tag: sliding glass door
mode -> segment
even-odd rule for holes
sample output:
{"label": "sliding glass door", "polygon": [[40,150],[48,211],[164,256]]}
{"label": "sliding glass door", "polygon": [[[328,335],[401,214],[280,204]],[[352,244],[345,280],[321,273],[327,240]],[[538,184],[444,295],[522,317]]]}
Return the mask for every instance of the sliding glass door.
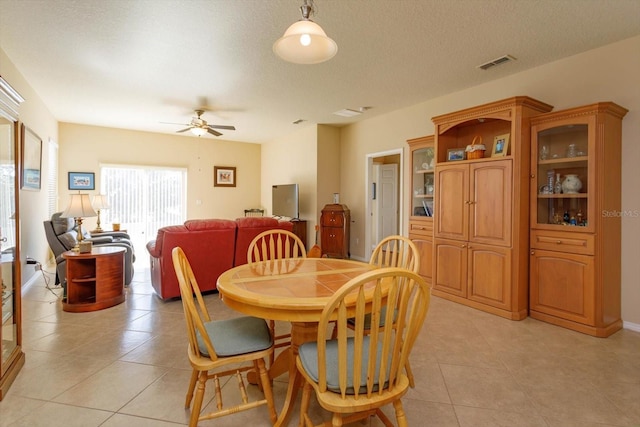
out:
{"label": "sliding glass door", "polygon": [[126,165],[101,165],[100,193],[107,195],[111,207],[101,211],[101,224],[103,229],[112,230],[112,223],[116,222],[121,224],[121,229],[125,229],[130,235],[136,249],[137,257],[136,266],[140,262],[148,262],[145,251],[145,244],[156,237],[158,228],[168,225],[182,224],[186,218],[186,169],[136,166]]}

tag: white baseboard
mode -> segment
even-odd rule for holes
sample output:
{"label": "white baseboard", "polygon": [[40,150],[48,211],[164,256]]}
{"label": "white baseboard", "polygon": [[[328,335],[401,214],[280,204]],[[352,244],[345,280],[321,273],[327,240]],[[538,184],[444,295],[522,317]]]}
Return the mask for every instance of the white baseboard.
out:
{"label": "white baseboard", "polygon": [[623,328],[626,329],[636,332],[640,332],[640,324],[624,321],[623,322]]}

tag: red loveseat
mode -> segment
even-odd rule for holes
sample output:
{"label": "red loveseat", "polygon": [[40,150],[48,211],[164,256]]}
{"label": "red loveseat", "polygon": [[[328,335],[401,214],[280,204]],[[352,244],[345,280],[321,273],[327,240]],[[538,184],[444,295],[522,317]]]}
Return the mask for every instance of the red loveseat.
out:
{"label": "red loveseat", "polygon": [[259,233],[272,229],[285,229],[292,232],[293,224],[288,221],[280,221],[274,218],[262,217],[247,217],[234,220],[215,219],[189,220],[182,225],[167,226],[159,229],[155,240],[148,242],[146,246],[150,256],[150,268],[152,285],[159,298],[166,299],[180,297],[180,292],[172,261],[172,249],[178,246],[183,249],[190,263],[199,286],[202,292],[215,290],[218,276],[234,266],[246,263],[246,256],[249,244]]}

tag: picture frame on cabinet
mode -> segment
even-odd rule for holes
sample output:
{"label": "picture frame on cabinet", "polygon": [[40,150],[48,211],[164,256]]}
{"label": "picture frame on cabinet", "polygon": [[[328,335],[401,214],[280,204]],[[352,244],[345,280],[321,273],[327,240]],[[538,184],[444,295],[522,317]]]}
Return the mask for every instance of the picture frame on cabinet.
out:
{"label": "picture frame on cabinet", "polygon": [[447,161],[457,161],[464,160],[465,158],[465,148],[455,148],[451,149],[447,149]]}
{"label": "picture frame on cabinet", "polygon": [[503,157],[507,155],[509,144],[510,138],[510,134],[497,135],[499,136],[494,137],[494,142],[491,157]]}

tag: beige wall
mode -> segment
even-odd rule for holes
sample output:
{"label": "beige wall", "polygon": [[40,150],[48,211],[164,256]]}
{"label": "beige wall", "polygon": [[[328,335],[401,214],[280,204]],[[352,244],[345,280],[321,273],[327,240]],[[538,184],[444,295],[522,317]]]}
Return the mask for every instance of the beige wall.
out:
{"label": "beige wall", "polygon": [[303,127],[290,134],[277,139],[267,144],[262,144],[262,166],[261,195],[262,205],[266,210],[268,215],[272,215],[272,189],[272,185],[289,184],[299,184],[299,209],[300,219],[307,220],[307,245],[312,237],[311,232],[315,224],[313,220],[316,211],[317,161],[318,130],[316,125],[312,124]]}
{"label": "beige wall", "polygon": [[[261,145],[255,144],[233,142],[205,137],[194,137],[143,132],[65,123],[60,123],[59,129],[60,139],[59,166],[59,209],[64,208],[68,202],[68,196],[71,192],[67,188],[69,171],[96,172],[96,189],[95,193],[99,193],[100,183],[100,164],[119,164],[141,166],[177,167],[187,169],[187,218],[219,218],[234,219],[244,215],[244,208],[260,207],[261,155]],[[227,166],[236,167],[236,187],[213,187],[213,170],[214,166]],[[90,230],[95,224],[95,219],[89,217],[85,222]]]}
{"label": "beige wall", "polygon": [[49,250],[44,234],[43,222],[47,217],[47,175],[49,171],[48,162],[48,149],[49,141],[58,142],[58,130],[57,121],[36,93],[8,58],[2,49],[0,49],[0,75],[26,100],[20,105],[19,117],[20,121],[30,128],[43,141],[42,148],[42,168],[41,172],[42,186],[40,191],[33,191],[23,190],[19,191],[20,207],[21,242],[22,280],[23,284],[34,275],[35,271],[31,265],[27,266],[25,262],[27,255],[43,263],[47,261]]}
{"label": "beige wall", "polygon": [[[430,117],[517,95],[527,95],[552,105],[558,110],[601,101],[613,101],[630,110],[623,122],[622,209],[630,214],[622,218],[623,235],[622,240],[622,316],[625,321],[640,325],[640,287],[637,280],[640,275],[640,265],[637,261],[637,255],[640,251],[640,197],[637,190],[640,186],[640,174],[636,171],[640,160],[640,146],[637,142],[640,125],[640,55],[640,36],[548,64],[511,76],[451,94],[346,127],[341,131],[341,197],[350,206],[353,219],[351,248],[352,256],[361,257],[364,252],[363,239],[355,246],[353,236],[364,233],[363,209],[365,205],[364,194],[364,159],[367,154],[400,147],[407,151],[406,139],[433,134],[434,127]],[[408,156],[405,156],[404,179],[409,183]],[[408,200],[409,188],[405,185],[403,199]]]}

